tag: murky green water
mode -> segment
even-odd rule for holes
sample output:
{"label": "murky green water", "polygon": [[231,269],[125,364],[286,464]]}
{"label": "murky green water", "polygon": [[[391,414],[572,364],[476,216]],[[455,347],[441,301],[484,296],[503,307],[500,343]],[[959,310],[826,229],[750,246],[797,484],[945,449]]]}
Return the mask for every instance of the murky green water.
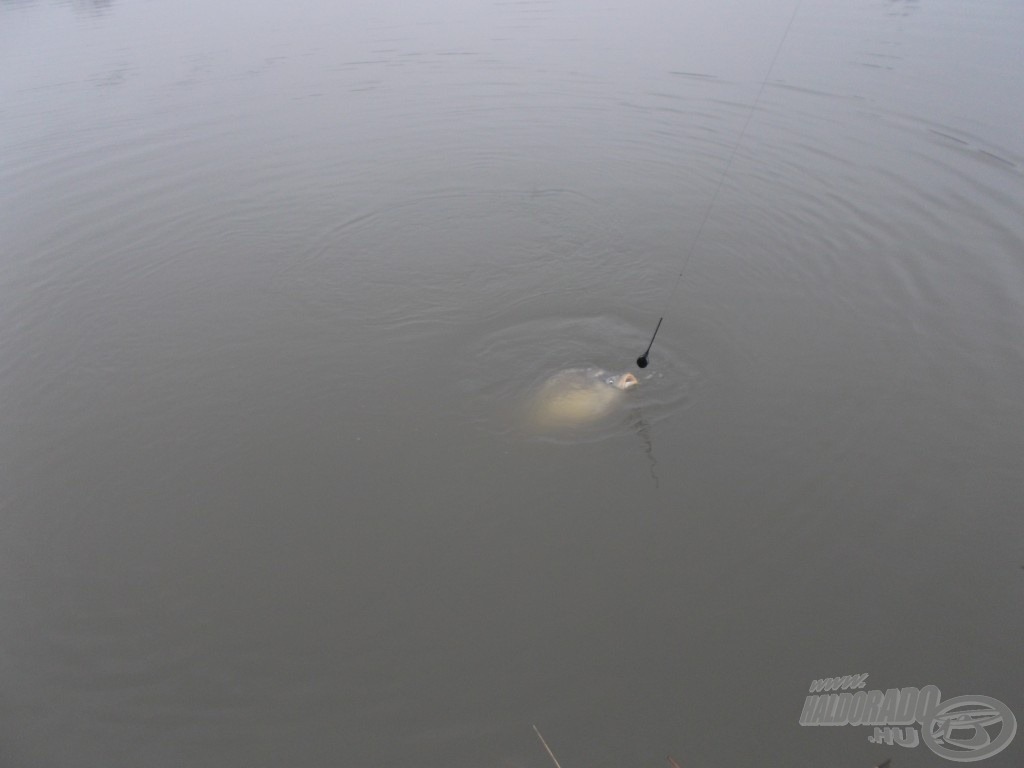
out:
{"label": "murky green water", "polygon": [[[797,722],[812,679],[869,672],[868,688],[938,685],[944,696],[992,696],[1024,719],[1024,546],[1024,47],[1024,8],[1016,2],[802,2],[785,37],[793,3],[367,2],[7,2],[0,3],[0,758],[3,766],[411,766],[533,768],[551,764],[529,726],[537,722],[564,767],[663,766],[669,752],[684,766],[950,764],[927,749],[870,744],[871,727],[810,728]],[[536,435],[515,419],[522,398],[560,367],[633,370],[642,380],[618,414],[576,437]],[[646,371],[634,367],[660,315],[666,316]],[[1020,765],[1021,736],[984,767]]]}

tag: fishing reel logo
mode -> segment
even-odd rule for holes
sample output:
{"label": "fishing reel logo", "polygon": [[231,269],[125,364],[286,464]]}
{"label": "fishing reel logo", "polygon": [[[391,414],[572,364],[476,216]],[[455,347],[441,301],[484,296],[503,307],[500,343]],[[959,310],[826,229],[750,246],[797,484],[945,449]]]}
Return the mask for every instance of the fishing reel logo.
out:
{"label": "fishing reel logo", "polygon": [[[937,755],[951,761],[972,762],[995,755],[1007,747],[1016,734],[1016,719],[1008,706],[995,698],[977,695],[963,695],[943,701],[939,688],[931,684],[920,689],[911,686],[900,689],[864,690],[867,673],[812,681],[800,718],[800,724],[805,726],[874,725],[873,734],[867,738],[871,743],[915,747],[922,742]],[[843,693],[818,693],[838,690],[847,691]],[[910,726],[916,723],[921,731]]]}

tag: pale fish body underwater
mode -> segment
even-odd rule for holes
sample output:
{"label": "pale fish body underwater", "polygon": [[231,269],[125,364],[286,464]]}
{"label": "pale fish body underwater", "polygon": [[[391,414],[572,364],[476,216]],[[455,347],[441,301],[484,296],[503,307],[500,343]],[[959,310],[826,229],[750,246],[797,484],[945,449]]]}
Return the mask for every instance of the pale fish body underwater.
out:
{"label": "pale fish body underwater", "polygon": [[542,384],[531,401],[529,411],[529,420],[534,427],[542,429],[553,429],[579,427],[598,422],[616,409],[624,400],[628,391],[637,386],[638,381],[632,373],[615,374],[599,368],[568,368],[555,373]]}

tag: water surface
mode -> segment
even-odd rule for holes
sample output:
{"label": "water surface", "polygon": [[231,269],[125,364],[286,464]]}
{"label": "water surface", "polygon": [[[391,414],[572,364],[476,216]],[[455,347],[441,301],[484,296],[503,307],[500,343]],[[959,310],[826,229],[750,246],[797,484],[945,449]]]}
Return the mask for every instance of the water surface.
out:
{"label": "water surface", "polygon": [[[0,730],[0,763],[12,766],[543,766],[548,760],[529,728],[537,722],[564,766],[662,766],[667,752],[689,766],[940,764],[930,751],[868,744],[869,728],[804,728],[797,721],[811,679],[868,672],[870,688],[938,685],[945,696],[992,695],[1023,719],[1024,551],[1024,141],[1024,11],[1018,2],[813,2],[778,4],[503,2],[46,2],[0,3]],[[628,370],[665,315],[635,407],[581,439],[539,440],[507,420],[519,399],[550,372],[579,365]],[[1020,764],[1020,739],[985,768]]]}

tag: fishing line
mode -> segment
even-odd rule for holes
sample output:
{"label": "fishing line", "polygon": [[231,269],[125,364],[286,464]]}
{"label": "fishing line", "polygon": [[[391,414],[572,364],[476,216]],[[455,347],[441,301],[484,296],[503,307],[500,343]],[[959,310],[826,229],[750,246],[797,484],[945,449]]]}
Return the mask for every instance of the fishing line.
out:
{"label": "fishing line", "polygon": [[645,368],[648,364],[648,355],[664,316],[664,312],[675,293],[700,239],[704,227],[710,216],[741,143],[750,124],[759,102],[799,10],[802,0],[797,0],[796,4],[775,52],[772,58],[765,76],[761,83],[754,101],[748,112],[746,119],[737,139],[733,146],[724,169],[717,183],[712,196],[684,258],[683,264],[663,304],[662,312],[647,351],[635,361],[640,368]]}

